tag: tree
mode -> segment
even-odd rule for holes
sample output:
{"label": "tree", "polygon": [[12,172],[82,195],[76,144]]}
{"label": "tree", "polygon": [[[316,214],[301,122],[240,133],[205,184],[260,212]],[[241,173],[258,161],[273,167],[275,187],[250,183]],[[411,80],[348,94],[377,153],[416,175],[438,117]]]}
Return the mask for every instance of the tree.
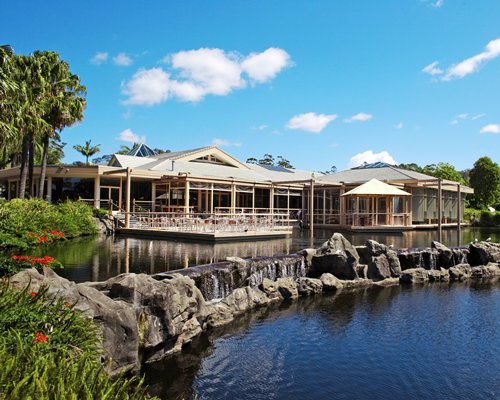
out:
{"label": "tree", "polygon": [[423,173],[423,168],[417,164],[415,163],[412,163],[408,164],[400,164],[395,167],[399,168],[412,171]]}
{"label": "tree", "polygon": [[495,204],[500,201],[500,167],[488,157],[480,157],[475,163],[469,174],[470,178],[470,184],[474,190],[474,202],[477,207],[486,207],[490,205]]}
{"label": "tree", "polygon": [[258,161],[258,164],[263,165],[268,165],[272,166],[275,165],[275,161],[273,156],[270,154],[264,154],[263,158]]}
{"label": "tree", "polygon": [[423,168],[421,172],[439,178],[452,181],[458,182],[464,184],[466,183],[459,171],[457,171],[453,165],[443,162],[439,162],[441,163],[427,165]]}
{"label": "tree", "polygon": [[90,157],[96,154],[101,151],[100,150],[99,145],[95,146],[91,146],[91,140],[87,140],[89,141],[86,141],[85,146],[80,145],[76,145],[72,147],[79,152],[84,156],[86,157],[85,165],[89,165],[89,160],[88,162],[89,157]]}
{"label": "tree", "polygon": [[277,156],[278,161],[276,165],[277,165],[284,168],[294,169],[294,168],[289,161],[281,156]]}
{"label": "tree", "polygon": [[42,57],[41,64],[42,72],[45,77],[44,81],[46,85],[45,89],[46,93],[45,112],[42,118],[50,125],[51,129],[44,132],[42,139],[43,146],[41,167],[38,197],[43,198],[46,168],[49,156],[49,152],[50,140],[65,128],[83,119],[83,114],[86,104],[85,98],[86,88],[80,84],[80,80],[78,76],[71,73],[68,65],[65,61],[61,60],[58,53],[48,52],[36,52],[35,55]]}
{"label": "tree", "polygon": [[251,157],[247,159],[246,162],[246,163],[257,164],[259,163],[257,159],[253,157]]}

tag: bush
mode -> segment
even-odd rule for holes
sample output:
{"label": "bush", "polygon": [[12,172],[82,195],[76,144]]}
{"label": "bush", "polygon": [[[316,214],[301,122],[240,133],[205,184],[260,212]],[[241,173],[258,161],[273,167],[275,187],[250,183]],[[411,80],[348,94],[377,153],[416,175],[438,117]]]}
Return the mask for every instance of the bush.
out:
{"label": "bush", "polygon": [[103,218],[109,215],[109,211],[101,208],[93,208],[93,216],[99,218]]}
{"label": "bush", "polygon": [[484,227],[500,227],[500,212],[492,212],[484,210],[480,212],[479,225],[479,226]]}
{"label": "bush", "polygon": [[68,303],[65,299],[48,300],[45,288],[39,292],[16,291],[3,284],[0,290],[0,363],[2,370],[0,377],[0,399],[23,399],[27,398],[50,399],[72,398],[77,399],[143,399],[146,395],[142,382],[134,378],[126,379],[122,376],[112,381],[98,360],[99,355],[98,346],[99,340],[98,329],[91,323],[73,309],[73,305]]}
{"label": "bush", "polygon": [[97,228],[94,223],[92,207],[80,202],[68,202],[57,204],[52,204],[40,199],[31,199],[27,200],[15,199],[10,201],[0,203],[0,248],[16,248],[25,249],[33,245],[50,243],[55,240],[60,240],[66,237],[70,238],[97,233]]}
{"label": "bush", "polygon": [[0,276],[8,276],[13,275],[19,272],[24,269],[31,268],[36,268],[40,273],[43,269],[43,267],[56,268],[63,268],[62,264],[58,261],[52,257],[48,256],[40,257],[23,255],[23,256],[14,255],[8,257],[0,256]]}

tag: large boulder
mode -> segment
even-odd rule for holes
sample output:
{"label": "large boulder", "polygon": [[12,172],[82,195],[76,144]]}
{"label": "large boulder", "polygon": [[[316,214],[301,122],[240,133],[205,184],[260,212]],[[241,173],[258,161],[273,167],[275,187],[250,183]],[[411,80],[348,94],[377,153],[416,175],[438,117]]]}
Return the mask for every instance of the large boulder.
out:
{"label": "large boulder", "polygon": [[450,280],[450,276],[448,270],[447,270],[443,268],[439,268],[441,269],[437,269],[429,270],[428,273],[429,277],[429,281],[434,282],[446,282]]}
{"label": "large boulder", "polygon": [[421,283],[425,283],[429,281],[429,271],[423,268],[413,268],[411,269],[407,269],[402,272],[399,278],[401,283],[410,283],[414,284]]}
{"label": "large boulder", "polygon": [[490,262],[500,262],[500,244],[483,241],[484,242],[471,243],[469,247],[469,263],[471,266],[486,265]]}
{"label": "large boulder", "polygon": [[476,266],[471,268],[471,278],[478,279],[487,279],[492,278],[496,276],[500,276],[500,265],[497,263],[490,263],[484,266]]}
{"label": "large boulder", "polygon": [[304,296],[308,296],[321,293],[323,290],[323,284],[321,280],[313,278],[302,277],[297,280],[297,286],[299,294]]}
{"label": "large boulder", "polygon": [[113,300],[97,290],[85,284],[77,284],[60,277],[49,268],[45,268],[41,274],[35,269],[23,270],[9,279],[11,286],[20,289],[28,288],[33,291],[39,291],[42,286],[47,288],[47,297],[52,298],[63,298],[72,303],[76,303],[75,308],[88,318],[93,320],[102,332],[103,362],[112,376],[123,370],[134,370],[139,368],[139,334],[135,312],[124,302]]}
{"label": "large boulder", "polygon": [[332,291],[337,291],[342,289],[344,285],[343,284],[340,280],[333,275],[329,273],[326,273],[321,275],[320,280],[322,282],[323,286],[323,291],[327,292]]}
{"label": "large boulder", "polygon": [[311,266],[309,270],[309,276],[314,277],[318,277],[325,273],[330,273],[341,279],[357,279],[358,275],[356,270],[359,260],[359,256],[355,248],[344,236],[339,233],[334,233],[332,237],[319,248],[311,260]]}
{"label": "large boulder", "polygon": [[432,241],[431,248],[437,250],[438,253],[437,258],[437,267],[448,268],[454,265],[454,255],[452,250],[439,242],[435,241]]}
{"label": "large boulder", "polygon": [[467,264],[459,264],[457,265],[449,268],[449,272],[450,280],[453,281],[462,281],[470,278],[472,270],[471,271],[471,266]]}
{"label": "large boulder", "polygon": [[365,247],[366,251],[363,257],[365,262],[368,264],[367,278],[377,281],[386,279],[392,277],[399,277],[401,273],[401,265],[397,253],[383,244],[377,242],[373,240],[368,240]]}
{"label": "large boulder", "polygon": [[297,284],[293,278],[289,277],[287,278],[278,278],[275,282],[265,277],[262,283],[259,287],[268,297],[271,301],[287,299],[296,299],[298,296]]}
{"label": "large boulder", "polygon": [[372,256],[370,261],[368,264],[368,271],[367,278],[374,280],[382,280],[391,277],[391,272],[389,266],[389,262],[385,254],[379,254],[381,255]]}

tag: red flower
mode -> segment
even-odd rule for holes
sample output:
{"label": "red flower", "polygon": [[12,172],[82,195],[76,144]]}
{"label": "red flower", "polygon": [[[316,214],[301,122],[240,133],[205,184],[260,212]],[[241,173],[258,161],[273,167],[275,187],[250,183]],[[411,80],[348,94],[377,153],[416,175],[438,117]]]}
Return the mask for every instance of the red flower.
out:
{"label": "red flower", "polygon": [[41,331],[39,332],[35,332],[34,337],[35,344],[36,343],[47,343],[48,341],[48,337],[41,332]]}
{"label": "red flower", "polygon": [[41,236],[38,238],[38,242],[40,243],[44,242],[42,243],[48,243],[48,238],[45,236]]}
{"label": "red flower", "polygon": [[38,295],[38,292],[34,291],[33,291],[29,294],[33,297],[34,297]]}

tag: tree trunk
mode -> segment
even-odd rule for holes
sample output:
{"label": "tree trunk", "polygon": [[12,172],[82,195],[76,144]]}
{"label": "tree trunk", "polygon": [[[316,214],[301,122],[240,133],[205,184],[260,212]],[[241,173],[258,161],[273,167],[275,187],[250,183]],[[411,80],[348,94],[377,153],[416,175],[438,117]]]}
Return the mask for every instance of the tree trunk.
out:
{"label": "tree trunk", "polygon": [[21,200],[25,198],[26,184],[28,170],[27,166],[28,158],[29,147],[29,143],[28,134],[23,134],[22,148],[20,174],[19,191],[18,196]]}
{"label": "tree trunk", "polygon": [[43,140],[43,151],[41,168],[40,173],[38,196],[41,199],[43,199],[44,193],[44,187],[47,164],[48,157],[49,143],[50,139],[49,135],[46,135]]}
{"label": "tree trunk", "polygon": [[29,191],[30,199],[34,197],[33,173],[34,175],[34,139],[33,134],[30,134],[29,137],[29,166],[28,164],[29,169],[28,174]]}

